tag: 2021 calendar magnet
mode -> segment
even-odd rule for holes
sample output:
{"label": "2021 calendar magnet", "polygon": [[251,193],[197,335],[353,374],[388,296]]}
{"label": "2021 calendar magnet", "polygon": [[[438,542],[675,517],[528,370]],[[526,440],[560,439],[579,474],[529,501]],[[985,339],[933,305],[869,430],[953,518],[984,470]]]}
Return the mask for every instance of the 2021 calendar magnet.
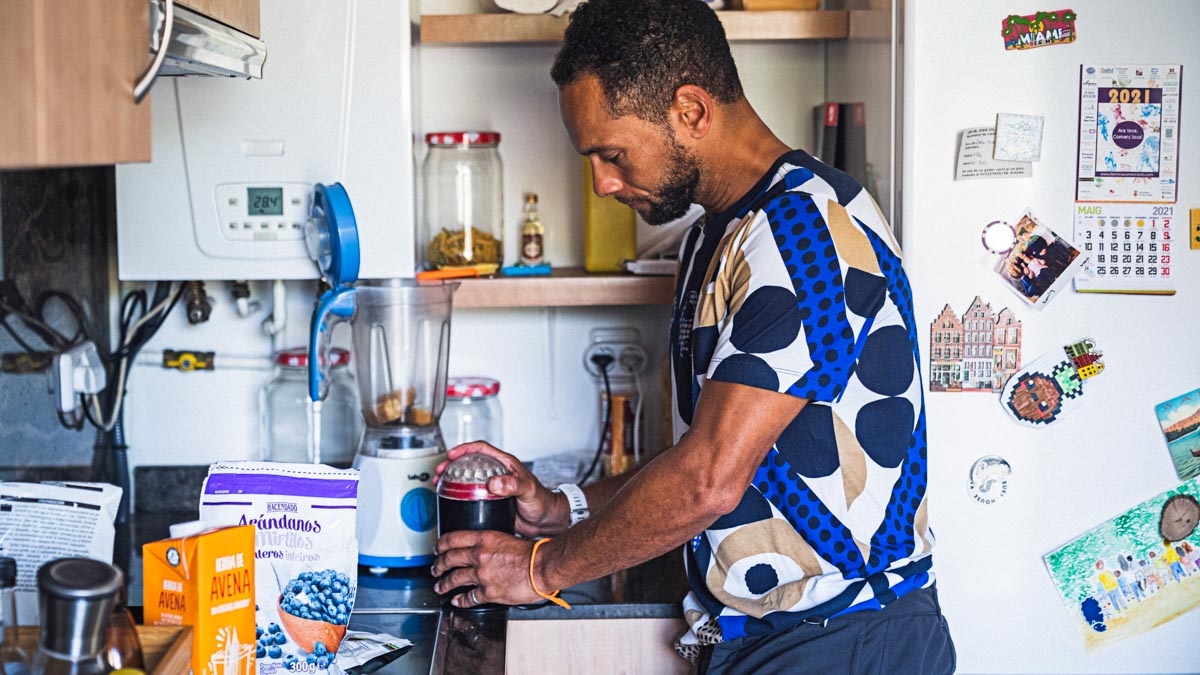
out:
{"label": "2021 calendar magnet", "polygon": [[1175,237],[1174,231],[1175,206],[1128,203],[1075,203],[1074,239],[1082,248],[1087,259],[1074,281],[1077,292],[1174,295],[1176,291],[1172,260]]}

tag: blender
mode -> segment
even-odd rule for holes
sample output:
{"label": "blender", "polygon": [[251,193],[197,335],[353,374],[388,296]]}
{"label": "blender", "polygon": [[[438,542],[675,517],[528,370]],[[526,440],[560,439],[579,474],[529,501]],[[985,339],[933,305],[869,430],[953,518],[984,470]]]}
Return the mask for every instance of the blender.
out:
{"label": "blender", "polygon": [[[306,233],[310,255],[317,261],[331,287],[319,300],[311,326],[309,388],[313,403],[312,424],[319,431],[320,403],[327,392],[331,333],[336,324],[350,323],[352,351],[365,429],[353,466],[359,470],[357,528],[359,563],[380,574],[389,569],[431,565],[436,534],[436,497],[432,487],[436,467],[445,457],[445,446],[438,423],[446,398],[452,295],[458,284],[438,282],[431,284],[402,279],[357,281],[358,255],[355,223],[346,190],[337,184],[315,186],[312,213]],[[312,460],[319,461],[319,448],[311,449]],[[310,441],[321,436],[310,433]]]}

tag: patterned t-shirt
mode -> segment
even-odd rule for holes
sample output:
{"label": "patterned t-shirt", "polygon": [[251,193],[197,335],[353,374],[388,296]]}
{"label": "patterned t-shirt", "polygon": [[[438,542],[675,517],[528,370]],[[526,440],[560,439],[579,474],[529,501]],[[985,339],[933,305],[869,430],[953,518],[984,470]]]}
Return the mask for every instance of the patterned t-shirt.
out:
{"label": "patterned t-shirt", "polygon": [[715,379],[789,394],[810,400],[768,452],[738,507],[690,541],[687,564],[691,592],[683,605],[691,630],[677,647],[690,657],[700,644],[774,632],[802,622],[825,619],[853,611],[880,608],[911,590],[932,585],[932,535],[927,525],[925,415],[911,292],[891,230],[871,197],[852,178],[799,150],[786,153],[740,202],[721,216],[704,218],[684,236],[671,333],[676,439],[688,428],[704,382]]}

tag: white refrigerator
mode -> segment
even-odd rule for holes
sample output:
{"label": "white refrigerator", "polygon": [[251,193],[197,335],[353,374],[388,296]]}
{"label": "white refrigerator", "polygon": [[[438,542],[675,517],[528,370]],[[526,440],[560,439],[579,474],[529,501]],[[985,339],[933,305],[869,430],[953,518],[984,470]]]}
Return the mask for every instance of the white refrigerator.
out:
{"label": "white refrigerator", "polygon": [[[935,565],[942,604],[957,645],[961,673],[1200,673],[1200,611],[1189,612],[1167,623],[1089,654],[1042,561],[1045,554],[1139,503],[1180,484],[1155,413],[1155,405],[1200,387],[1200,352],[1195,346],[1200,323],[1195,304],[1200,288],[1200,252],[1188,249],[1187,210],[1200,207],[1200,142],[1200,99],[1200,4],[1191,0],[1146,0],[1137,4],[1112,0],[1049,4],[1024,0],[1005,3],[950,0],[908,0],[904,9],[903,218],[905,265],[914,288],[923,362],[931,454],[931,524],[937,537]],[[1178,197],[1173,296],[1085,294],[1067,290],[1039,310],[1029,308],[982,263],[981,228],[995,219],[1015,224],[1027,206],[1059,234],[1072,237],[1078,136],[1080,68],[1084,64],[1183,64]],[[1101,345],[1106,370],[1089,383],[1079,406],[1044,428],[1026,428],[1009,419],[995,393],[945,393],[928,391],[931,325],[947,304],[961,317],[978,295],[996,312],[1008,306],[1022,325],[1022,362],[1088,336]],[[1029,177],[955,181],[955,161],[962,130],[995,124],[997,112],[1045,116],[1042,152]],[[1007,16],[1074,8],[1078,38],[1072,43],[1006,52],[1000,26]],[[991,504],[981,504],[968,493],[969,473],[976,458],[999,454],[1012,466],[1005,496]]]}

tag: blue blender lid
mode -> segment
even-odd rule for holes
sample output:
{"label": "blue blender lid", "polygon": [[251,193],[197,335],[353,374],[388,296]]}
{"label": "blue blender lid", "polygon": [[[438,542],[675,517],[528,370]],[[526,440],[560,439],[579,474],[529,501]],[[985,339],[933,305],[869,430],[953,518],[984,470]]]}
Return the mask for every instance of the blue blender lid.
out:
{"label": "blue blender lid", "polygon": [[323,277],[333,289],[354,283],[358,278],[360,257],[356,221],[353,208],[345,188],[340,183],[328,184],[315,183],[310,215],[305,230],[305,244],[309,257],[317,263]]}

